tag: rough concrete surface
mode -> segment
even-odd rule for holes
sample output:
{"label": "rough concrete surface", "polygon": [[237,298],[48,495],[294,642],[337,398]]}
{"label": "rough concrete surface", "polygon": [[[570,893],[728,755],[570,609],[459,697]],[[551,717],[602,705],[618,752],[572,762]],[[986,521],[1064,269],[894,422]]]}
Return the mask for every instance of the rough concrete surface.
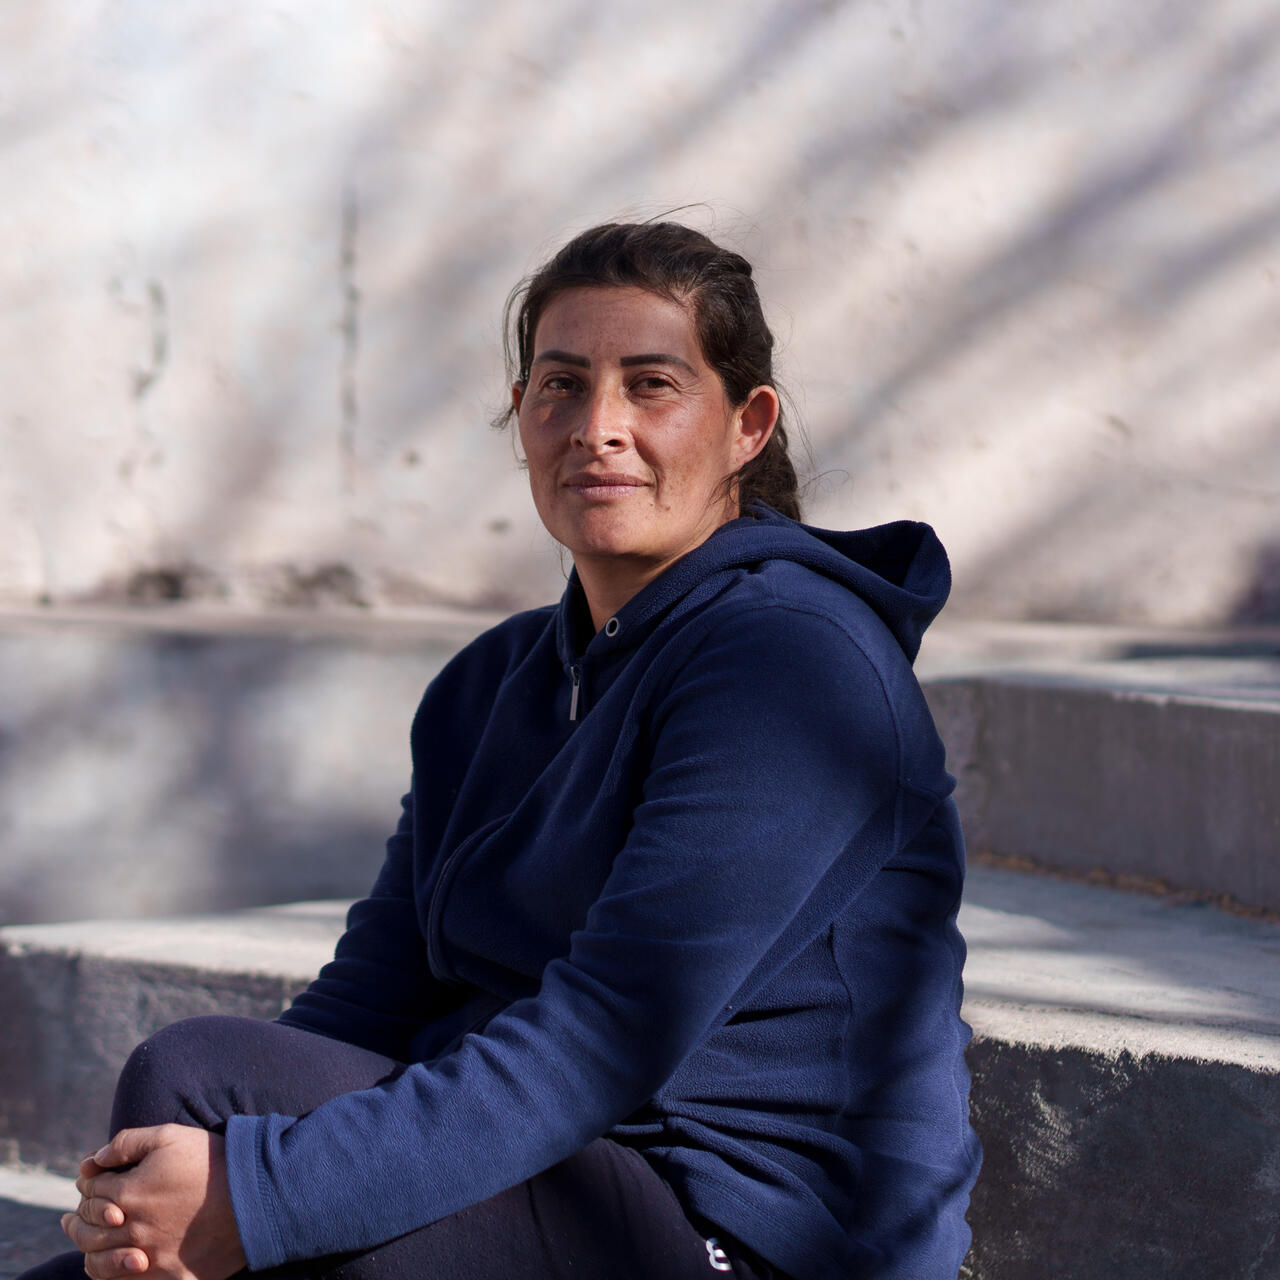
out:
{"label": "rough concrete surface", "polygon": [[1227,1064],[1033,1046],[980,1037],[969,1054],[976,1081],[972,1119],[984,1143],[984,1164],[969,1211],[975,1231],[970,1273],[981,1280],[1238,1280],[1277,1280],[1280,1268],[1280,1078]]}

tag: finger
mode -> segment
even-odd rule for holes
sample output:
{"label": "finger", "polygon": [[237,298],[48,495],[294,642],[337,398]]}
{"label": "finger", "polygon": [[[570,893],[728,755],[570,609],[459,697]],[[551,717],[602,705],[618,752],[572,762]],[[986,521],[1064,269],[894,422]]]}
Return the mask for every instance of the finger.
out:
{"label": "finger", "polygon": [[147,1256],[142,1250],[133,1248],[104,1251],[85,1255],[84,1270],[94,1280],[118,1280],[122,1276],[134,1275],[147,1271],[149,1264]]}
{"label": "finger", "polygon": [[81,1219],[90,1224],[102,1227],[122,1227],[125,1222],[125,1213],[116,1202],[101,1196],[82,1197],[76,1212]]}
{"label": "finger", "polygon": [[75,1246],[85,1254],[129,1247],[132,1243],[129,1237],[128,1228],[122,1227],[113,1228],[96,1226],[86,1221],[76,1214],[64,1214],[61,1220],[62,1229]]}
{"label": "finger", "polygon": [[88,1179],[82,1175],[76,1179],[75,1186],[83,1199],[88,1200],[97,1198],[110,1200],[119,1204],[119,1191],[123,1181],[121,1175],[115,1172],[102,1172]]}
{"label": "finger", "polygon": [[109,1142],[92,1155],[93,1160],[104,1168],[113,1168],[136,1163],[159,1144],[159,1138],[164,1125],[145,1128],[120,1130]]}

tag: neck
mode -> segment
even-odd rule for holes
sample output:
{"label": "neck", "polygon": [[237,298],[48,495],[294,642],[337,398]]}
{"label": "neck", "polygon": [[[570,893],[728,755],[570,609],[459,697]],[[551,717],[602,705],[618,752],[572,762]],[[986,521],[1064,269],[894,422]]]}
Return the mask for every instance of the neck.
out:
{"label": "neck", "polygon": [[720,519],[713,523],[676,552],[660,558],[640,555],[594,554],[585,551],[574,555],[574,563],[589,609],[593,626],[597,632],[637,594],[678,560],[701,544],[717,530],[738,516],[735,492],[731,501],[727,502]]}
{"label": "neck", "polygon": [[598,631],[638,593],[668,567],[670,561],[653,565],[641,564],[628,564],[610,556],[604,563],[595,562],[589,557],[577,557],[575,561],[579,581],[586,599],[594,629]]}

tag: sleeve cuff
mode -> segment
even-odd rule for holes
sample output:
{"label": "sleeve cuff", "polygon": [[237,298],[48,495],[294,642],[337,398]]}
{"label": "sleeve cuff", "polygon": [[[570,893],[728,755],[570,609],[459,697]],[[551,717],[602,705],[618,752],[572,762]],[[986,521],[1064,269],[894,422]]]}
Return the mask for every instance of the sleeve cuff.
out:
{"label": "sleeve cuff", "polygon": [[232,1116],[226,1124],[225,1143],[227,1175],[234,1216],[249,1270],[257,1271],[288,1262],[283,1239],[269,1210],[274,1191],[266,1185],[263,1156],[271,1129],[282,1130],[294,1122],[292,1117],[271,1116]]}

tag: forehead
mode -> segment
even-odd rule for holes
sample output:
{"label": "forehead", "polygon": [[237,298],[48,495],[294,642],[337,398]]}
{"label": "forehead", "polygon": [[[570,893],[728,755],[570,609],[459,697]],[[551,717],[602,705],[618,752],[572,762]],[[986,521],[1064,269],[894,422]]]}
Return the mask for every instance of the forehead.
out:
{"label": "forehead", "polygon": [[592,286],[569,289],[555,295],[541,313],[534,336],[533,357],[551,347],[596,359],[618,358],[629,355],[663,353],[679,356],[692,365],[701,365],[701,353],[691,309],[681,302],[636,287]]}

